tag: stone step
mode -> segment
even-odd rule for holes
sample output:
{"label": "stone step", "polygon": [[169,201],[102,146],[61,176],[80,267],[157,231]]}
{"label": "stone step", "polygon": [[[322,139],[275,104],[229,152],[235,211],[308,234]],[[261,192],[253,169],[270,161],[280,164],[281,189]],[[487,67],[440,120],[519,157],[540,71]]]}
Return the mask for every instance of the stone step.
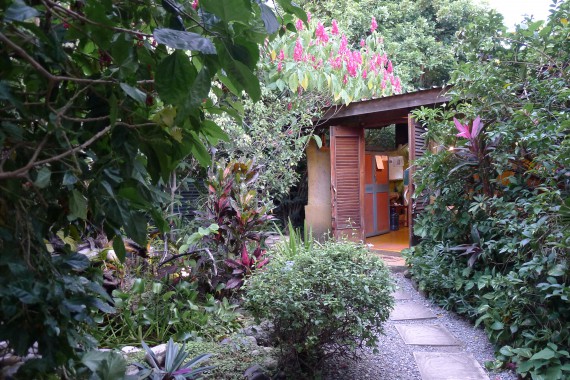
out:
{"label": "stone step", "polygon": [[411,345],[445,346],[460,346],[461,342],[456,339],[446,327],[439,325],[413,324],[398,324],[394,326],[406,344]]}
{"label": "stone step", "polygon": [[414,352],[413,354],[420,372],[422,380],[490,380],[481,366],[472,355],[464,353],[449,353],[427,352]]}
{"label": "stone step", "polygon": [[409,302],[403,303],[397,302],[391,314],[389,319],[393,321],[408,320],[435,319],[437,316],[426,307],[422,305],[415,302]]}

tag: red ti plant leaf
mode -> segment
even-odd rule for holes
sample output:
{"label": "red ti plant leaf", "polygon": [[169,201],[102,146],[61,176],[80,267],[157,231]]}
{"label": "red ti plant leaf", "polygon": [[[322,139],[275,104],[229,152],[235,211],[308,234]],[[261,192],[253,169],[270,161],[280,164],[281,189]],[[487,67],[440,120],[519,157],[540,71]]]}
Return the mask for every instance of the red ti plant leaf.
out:
{"label": "red ti plant leaf", "polygon": [[477,138],[482,129],[483,129],[484,125],[481,121],[480,116],[477,116],[473,122],[471,133],[472,138]]}
{"label": "red ti plant leaf", "polygon": [[244,281],[243,280],[242,278],[234,277],[233,276],[226,284],[226,289],[234,289],[238,288],[242,286]]}
{"label": "red ti plant leaf", "polygon": [[467,139],[469,139],[471,138],[471,134],[469,129],[469,125],[468,124],[464,125],[459,122],[456,118],[453,118],[454,122],[456,127],[459,132],[456,136],[459,137],[463,137]]}
{"label": "red ti plant leaf", "polygon": [[259,269],[266,265],[269,262],[269,258],[267,258],[263,259],[264,260],[258,262],[256,266]]}
{"label": "red ti plant leaf", "polygon": [[249,268],[252,264],[252,260],[249,256],[249,255],[246,244],[242,247],[241,260],[242,264]]}

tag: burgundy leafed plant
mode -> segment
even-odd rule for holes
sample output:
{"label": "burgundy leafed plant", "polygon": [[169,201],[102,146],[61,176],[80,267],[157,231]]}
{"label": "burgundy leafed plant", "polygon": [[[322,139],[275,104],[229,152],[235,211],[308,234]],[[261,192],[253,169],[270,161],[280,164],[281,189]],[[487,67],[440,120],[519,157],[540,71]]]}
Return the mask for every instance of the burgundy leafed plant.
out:
{"label": "burgundy leafed plant", "polygon": [[465,166],[475,166],[478,170],[478,176],[481,181],[485,195],[492,196],[492,190],[489,171],[490,169],[487,155],[489,147],[485,143],[482,132],[484,125],[478,115],[474,120],[471,127],[467,124],[463,124],[454,117],[453,119],[456,128],[459,132],[455,136],[467,139],[466,147],[458,147],[453,150],[457,155],[465,160],[450,171],[451,173]]}
{"label": "burgundy leafed plant", "polygon": [[247,247],[243,245],[241,257],[237,259],[226,259],[224,264],[233,269],[232,273],[232,277],[226,284],[226,289],[236,289],[242,286],[246,277],[252,274],[254,270],[259,269],[266,265],[269,261],[269,258],[263,257],[267,252],[258,246],[250,256]]}

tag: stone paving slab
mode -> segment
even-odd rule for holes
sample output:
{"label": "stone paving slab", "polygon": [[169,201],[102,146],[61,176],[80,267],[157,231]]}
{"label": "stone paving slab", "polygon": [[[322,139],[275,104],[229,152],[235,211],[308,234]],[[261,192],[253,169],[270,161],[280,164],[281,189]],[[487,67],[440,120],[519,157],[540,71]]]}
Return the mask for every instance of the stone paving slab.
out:
{"label": "stone paving slab", "polygon": [[416,324],[410,325],[402,324],[398,324],[394,326],[406,344],[411,345],[447,346],[458,346],[462,344],[450,333],[448,329],[443,326],[437,325],[420,325]]}
{"label": "stone paving slab", "polygon": [[411,294],[405,291],[401,290],[396,290],[393,294],[395,300],[408,300],[412,299],[412,298]]}
{"label": "stone paving slab", "polygon": [[394,321],[403,320],[412,320],[429,319],[433,319],[437,316],[431,312],[428,308],[420,304],[413,302],[407,303],[396,303],[394,309],[390,315],[389,319]]}
{"label": "stone paving slab", "polygon": [[414,352],[413,354],[420,372],[422,380],[490,380],[478,362],[474,359],[472,355],[461,353],[448,353],[426,352]]}

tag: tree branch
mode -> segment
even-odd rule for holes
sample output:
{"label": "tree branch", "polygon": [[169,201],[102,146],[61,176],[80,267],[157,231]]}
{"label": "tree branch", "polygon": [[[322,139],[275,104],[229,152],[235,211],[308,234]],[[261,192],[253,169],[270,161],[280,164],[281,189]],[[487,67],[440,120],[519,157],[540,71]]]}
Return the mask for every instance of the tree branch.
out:
{"label": "tree branch", "polygon": [[7,172],[0,172],[0,180],[11,178],[20,178],[26,176],[31,169],[37,166],[57,161],[67,157],[87,147],[111,130],[112,126],[110,125],[100,131],[83,143],[58,155],[47,158],[43,160],[37,161],[36,160],[47,141],[47,134],[38,146],[32,157],[29,161],[28,164],[23,167],[13,171]]}
{"label": "tree branch", "polygon": [[[8,46],[21,57],[33,66],[41,75],[45,77],[51,82],[55,82],[68,81],[77,83],[96,84],[119,84],[119,82],[114,80],[80,78],[76,77],[62,76],[53,75],[34,59],[22,48],[16,44],[2,33],[0,31],[0,41],[4,42]],[[136,82],[139,84],[154,83],[154,80],[142,80]]]}
{"label": "tree branch", "polygon": [[139,31],[106,25],[96,22],[76,12],[75,12],[49,0],[43,0],[44,5],[52,10],[57,16],[61,18],[61,16],[52,8],[57,8],[65,13],[71,17],[82,21],[89,24],[101,27],[120,32],[131,34],[137,36],[149,37],[153,37],[153,35],[144,33]]}

